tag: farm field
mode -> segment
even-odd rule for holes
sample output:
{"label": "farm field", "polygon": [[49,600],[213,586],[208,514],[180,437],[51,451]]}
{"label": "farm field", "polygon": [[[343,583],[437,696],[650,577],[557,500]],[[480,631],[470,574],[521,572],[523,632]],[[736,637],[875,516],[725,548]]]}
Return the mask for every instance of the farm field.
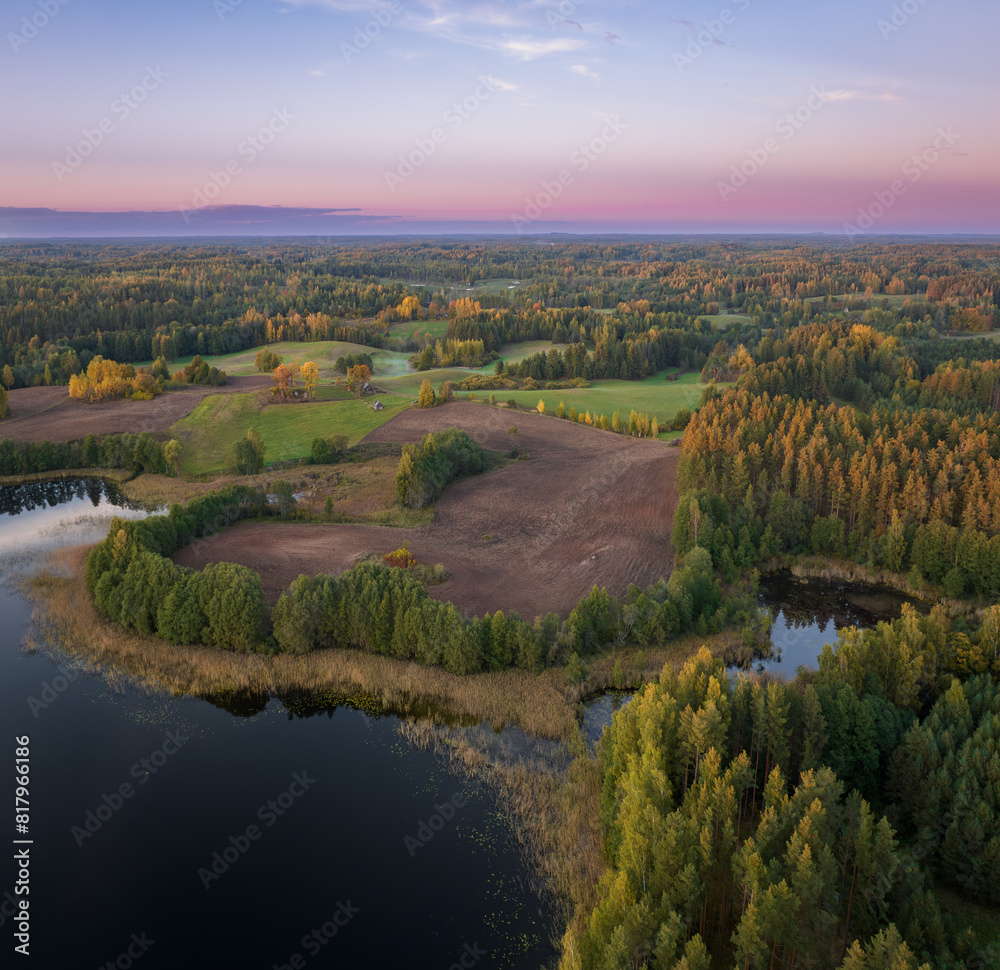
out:
{"label": "farm field", "polygon": [[460,299],[466,297],[474,300],[486,294],[497,294],[514,289],[521,284],[522,280],[508,279],[484,280],[470,286],[466,283],[453,283],[435,282],[417,283],[398,279],[382,278],[381,283],[401,283],[416,289],[424,289],[436,292],[443,290],[448,300]]}
{"label": "farm field", "polygon": [[708,320],[716,327],[724,329],[734,323],[752,323],[752,316],[745,314],[726,312],[725,311],[718,314],[705,314],[699,315],[699,319]]}
{"label": "farm field", "polygon": [[418,331],[422,334],[429,334],[443,339],[446,334],[448,319],[426,320],[413,320],[390,325],[389,331],[391,337],[411,337]]}
{"label": "farm field", "polygon": [[[866,297],[863,292],[850,294],[831,295],[830,299],[831,303],[842,303],[851,299],[861,301],[870,301],[875,305],[881,305],[882,301],[887,301],[891,307],[901,307],[906,300],[924,299],[927,295],[922,293],[900,294],[893,294],[877,293]],[[805,298],[806,303],[821,303],[825,300],[823,296]]]}
{"label": "farm field", "polygon": [[410,405],[410,399],[390,396],[380,398],[386,409],[376,412],[371,405],[373,399],[289,404],[262,404],[258,393],[232,395],[210,395],[204,398],[193,411],[170,428],[171,433],[182,443],[181,470],[186,475],[201,475],[223,471],[234,444],[252,427],[258,430],[266,447],[266,462],[271,463],[308,457],[313,438],[346,435],[350,446]]}
{"label": "farm field", "polygon": [[[516,415],[517,443],[530,457],[493,472],[451,484],[437,504],[433,523],[417,530],[361,525],[324,525],[297,523],[242,523],[217,536],[212,543],[188,546],[175,557],[180,564],[200,568],[212,561],[237,561],[259,571],[271,602],[301,573],[342,572],[364,553],[387,553],[405,542],[423,563],[443,563],[452,578],[429,591],[436,598],[454,602],[465,614],[514,610],[528,619],[551,610],[565,615],[596,584],[622,595],[631,581],[643,587],[670,573],[673,557],[670,537],[676,501],[674,482],[679,451],[659,442],[629,438],[526,412]],[[467,402],[455,402],[435,409],[408,410],[366,435],[365,442],[418,442],[425,433],[455,426],[464,429],[484,447],[499,451],[509,450],[511,413]]]}
{"label": "farm field", "polygon": [[192,386],[164,393],[149,401],[107,401],[91,404],[70,398],[66,387],[34,387],[13,390],[10,394],[11,417],[3,423],[3,435],[14,440],[35,441],[66,441],[82,439],[88,434],[98,435],[131,432],[161,433],[194,410],[206,395],[225,396],[243,393],[268,386],[269,378],[259,375],[255,377],[235,378],[222,388]]}
{"label": "farm field", "polygon": [[[337,375],[333,365],[338,357],[350,354],[368,353],[372,357],[375,375],[406,373],[407,354],[381,350],[354,343],[338,341],[285,341],[267,344],[268,349],[283,357],[286,364],[300,358],[302,362],[312,360],[320,367],[321,380],[334,380]],[[267,374],[262,375],[255,367],[255,357],[263,348],[257,348],[226,355],[206,355],[202,358],[211,366],[215,366],[226,372],[228,376],[254,376],[268,378]],[[180,369],[192,360],[192,355],[170,362],[171,373]],[[152,362],[148,361],[135,366],[151,366]]]}
{"label": "farm field", "polygon": [[[660,424],[670,421],[682,407],[692,410],[698,406],[705,386],[701,384],[699,372],[689,372],[673,382],[666,381],[664,373],[639,381],[606,380],[592,382],[591,388],[578,388],[548,391],[544,390],[528,391],[522,390],[493,392],[499,401],[515,400],[520,407],[535,408],[540,400],[544,401],[546,413],[554,414],[561,401],[568,411],[571,407],[611,417],[615,410],[620,411],[626,419],[632,409],[656,417]],[[489,392],[476,392],[476,398],[488,398]],[[467,397],[468,393],[462,392],[459,397]]]}

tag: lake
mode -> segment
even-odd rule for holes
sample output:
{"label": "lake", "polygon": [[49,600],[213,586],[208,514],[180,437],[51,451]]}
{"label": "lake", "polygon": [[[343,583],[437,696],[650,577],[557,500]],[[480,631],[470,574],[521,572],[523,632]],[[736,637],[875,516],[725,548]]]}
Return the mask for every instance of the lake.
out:
{"label": "lake", "polygon": [[[770,610],[774,618],[771,632],[772,658],[753,660],[751,668],[759,673],[768,672],[789,679],[793,679],[799,666],[818,667],[817,659],[826,643],[836,644],[838,630],[851,626],[863,628],[873,627],[880,621],[899,618],[903,604],[909,603],[922,612],[928,612],[928,606],[886,586],[827,579],[799,579],[786,570],[760,576],[759,603]],[[634,696],[632,692],[611,690],[595,696],[584,702],[583,728],[590,741],[595,744],[617,710]],[[732,667],[729,674],[734,678],[741,668]]]}
{"label": "lake", "polygon": [[851,626],[862,628],[874,627],[878,622],[899,618],[903,604],[911,604],[921,612],[927,612],[927,606],[889,587],[834,579],[799,579],[786,570],[760,576],[759,605],[769,608],[774,619],[770,638],[775,654],[771,659],[753,661],[754,669],[773,673],[791,679],[800,665],[816,668],[818,657],[826,643],[836,644],[838,630]]}
{"label": "lake", "polygon": [[[94,481],[0,489],[0,557],[6,581],[0,589],[2,723],[11,762],[17,736],[30,736],[30,865],[31,967],[60,969],[135,963],[142,968],[400,967],[449,969],[452,965],[533,969],[553,958],[551,913],[532,890],[512,830],[490,789],[452,775],[432,753],[406,743],[398,717],[367,715],[328,698],[297,695],[291,712],[275,697],[228,699],[225,703],[149,692],[89,672],[85,664],[59,652],[23,645],[32,639],[31,607],[9,584],[9,576],[52,547],[102,538],[112,514],[139,516],[114,488]],[[5,946],[11,937],[8,893],[15,881],[10,863],[0,893],[0,918]]]}

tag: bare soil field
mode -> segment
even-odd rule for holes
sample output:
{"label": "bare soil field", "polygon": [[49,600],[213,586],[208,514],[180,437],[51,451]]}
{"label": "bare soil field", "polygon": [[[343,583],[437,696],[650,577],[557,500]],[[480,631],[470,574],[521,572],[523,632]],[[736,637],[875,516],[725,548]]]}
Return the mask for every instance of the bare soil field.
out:
{"label": "bare soil field", "polygon": [[550,417],[458,401],[435,409],[405,411],[364,440],[416,442],[426,433],[454,426],[464,429],[483,446],[497,451],[510,451],[509,426],[517,425],[516,444],[530,456],[495,472],[469,478],[449,486],[437,504],[434,522],[418,530],[351,524],[245,523],[179,551],[176,562],[197,568],[216,561],[236,561],[259,571],[270,603],[300,574],[340,573],[364,553],[392,551],[406,542],[421,562],[444,565],[452,577],[444,584],[429,588],[432,597],[453,602],[466,615],[513,610],[528,620],[552,610],[564,617],[595,584],[622,595],[631,581],[642,587],[670,574],[673,556],[670,535],[677,500],[675,478],[679,451],[661,442],[632,439]]}
{"label": "bare soil field", "polygon": [[66,386],[15,389],[9,394],[10,416],[0,426],[0,436],[24,441],[71,441],[93,435],[166,431],[173,423],[189,414],[205,395],[243,392],[271,386],[269,375],[247,377],[230,377],[225,387],[191,386],[185,389],[166,392],[149,401],[116,400],[90,404],[70,398]]}

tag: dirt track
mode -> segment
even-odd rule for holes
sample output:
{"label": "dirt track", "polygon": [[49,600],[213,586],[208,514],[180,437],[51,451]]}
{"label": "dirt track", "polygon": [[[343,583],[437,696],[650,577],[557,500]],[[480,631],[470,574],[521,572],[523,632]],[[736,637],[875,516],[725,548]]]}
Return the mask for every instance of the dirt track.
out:
{"label": "dirt track", "polygon": [[264,376],[230,377],[226,386],[217,388],[197,386],[164,393],[150,401],[111,401],[89,404],[70,398],[66,387],[36,387],[13,390],[9,395],[10,417],[0,425],[0,437],[29,441],[70,441],[84,438],[88,434],[100,435],[128,432],[162,432],[191,412],[203,397],[209,394],[242,392],[270,386],[270,377]]}
{"label": "dirt track", "polygon": [[259,571],[271,602],[298,574],[339,573],[365,552],[388,552],[407,541],[420,562],[443,564],[452,576],[446,584],[430,588],[433,597],[452,601],[467,615],[502,609],[530,619],[551,610],[564,616],[595,584],[621,595],[631,581],[642,587],[670,574],[673,552],[669,540],[676,503],[675,478],[679,450],[662,443],[632,439],[540,415],[460,402],[434,409],[405,411],[364,440],[416,442],[427,432],[457,425],[485,447],[506,452],[511,446],[506,430],[512,423],[518,427],[517,444],[531,456],[500,470],[451,485],[437,505],[434,523],[417,531],[364,525],[244,524],[180,551],[177,562],[198,568],[215,561],[238,561]]}

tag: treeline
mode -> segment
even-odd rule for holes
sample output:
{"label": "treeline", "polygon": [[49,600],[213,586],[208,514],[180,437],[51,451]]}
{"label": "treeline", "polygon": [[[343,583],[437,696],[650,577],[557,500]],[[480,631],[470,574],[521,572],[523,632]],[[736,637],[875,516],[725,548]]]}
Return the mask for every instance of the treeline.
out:
{"label": "treeline", "polygon": [[965,415],[933,410],[913,411],[883,403],[868,412],[785,396],[731,389],[704,404],[687,427],[678,481],[684,495],[678,508],[673,540],[681,552],[696,543],[710,548],[718,565],[726,570],[787,551],[845,555],[898,573],[916,569],[915,579],[944,584],[950,597],[973,592],[988,599],[1000,596],[1000,413]]}
{"label": "treeline", "polygon": [[[463,618],[453,605],[430,599],[424,586],[406,570],[365,563],[336,577],[299,577],[281,597],[273,613],[273,646],[296,653],[323,648],[355,648],[437,665],[459,674],[517,666],[532,670],[576,660],[612,642],[659,645],[692,630],[708,634],[736,624],[750,643],[760,623],[754,576],[747,587],[725,590],[713,573],[709,553],[696,548],[670,576],[643,591],[633,585],[621,600],[596,586],[562,622],[554,612],[530,622],[499,612],[479,618]],[[246,486],[231,486],[170,509],[170,513],[135,521],[114,520],[105,540],[88,554],[85,576],[99,610],[114,622],[179,643],[200,643],[234,650],[266,649],[266,611],[259,575],[232,563],[215,564],[197,572],[174,564],[168,557],[190,542],[207,537],[243,519],[282,514],[263,490]]]}
{"label": "treeline", "polygon": [[211,645],[226,649],[249,651],[261,646],[264,639],[265,602],[259,574],[235,563],[215,563],[197,571],[176,565],[168,557],[197,538],[207,537],[242,519],[271,512],[265,491],[245,486],[229,486],[221,491],[194,499],[186,506],[174,505],[169,513],[136,521],[113,520],[108,536],[87,555],[85,577],[99,611],[111,620],[143,634],[156,634],[174,643]]}
{"label": "treeline", "polygon": [[627,420],[618,410],[614,411],[610,419],[606,415],[597,413],[591,414],[590,410],[578,411],[574,405],[567,410],[561,401],[555,412],[556,417],[634,437],[657,437],[661,430],[656,417],[632,409]]}
{"label": "treeline", "polygon": [[[597,359],[593,376],[617,376],[670,365],[700,369],[699,358],[711,351],[711,316],[732,340],[753,349],[764,330],[790,331],[819,317],[847,314],[898,338],[919,341],[949,331],[980,332],[1000,325],[997,303],[998,271],[995,249],[964,244],[860,244],[848,247],[801,241],[768,240],[748,243],[622,240],[561,242],[545,247],[518,241],[383,244],[350,242],[340,246],[282,243],[100,245],[81,243],[4,246],[0,288],[0,366],[10,366],[15,388],[45,383],[65,384],[97,355],[124,363],[242,351],[281,340],[341,340],[412,353],[421,351],[429,339],[389,333],[393,321],[437,317],[448,307],[450,340],[483,340],[487,352],[513,341],[546,339],[561,344],[593,340],[603,326],[615,326],[620,343],[628,333],[634,349],[609,347],[607,360]],[[497,278],[517,278],[516,287],[451,300],[456,286]],[[698,343],[680,351],[650,346],[640,335],[652,330],[676,332]]]}
{"label": "treeline", "polygon": [[417,371],[424,371],[433,368],[465,367],[470,368],[480,367],[496,357],[495,352],[486,352],[482,340],[463,340],[448,338],[443,341],[439,339],[433,342],[428,342],[419,353],[412,356],[409,362]]}
{"label": "treeline", "polygon": [[[670,667],[634,701],[617,712],[600,745],[601,813],[608,866],[593,908],[577,913],[563,941],[562,970],[639,967],[669,970],[733,966],[744,970],[802,966],[847,970],[964,968],[994,966],[998,952],[979,944],[971,931],[958,934],[933,895],[934,878],[943,878],[981,899],[998,849],[997,765],[978,776],[971,763],[996,734],[998,686],[985,678],[953,684],[923,724],[887,699],[867,675],[879,673],[877,663],[861,663],[859,687],[843,674],[839,659],[791,682],[730,681],[722,664],[704,649],[677,674]],[[927,869],[927,847],[940,846]],[[962,804],[972,815],[949,814]],[[898,832],[920,833],[902,843]],[[955,752],[966,758],[959,770]]]}
{"label": "treeline", "polygon": [[180,451],[175,442],[164,442],[154,439],[145,431],[138,435],[127,433],[96,437],[89,434],[85,439],[69,442],[25,442],[6,438],[0,439],[0,475],[17,475],[73,469],[101,468],[110,469],[131,469],[137,472],[145,471],[160,474],[169,474],[176,471],[175,463]]}
{"label": "treeline", "polygon": [[531,378],[537,381],[556,381],[577,378],[639,380],[670,367],[701,369],[707,360],[707,356],[717,342],[717,336],[708,331],[682,330],[677,329],[661,330],[654,325],[646,327],[640,331],[626,330],[622,323],[605,323],[593,326],[586,335],[595,345],[592,353],[581,343],[572,344],[563,351],[556,347],[505,366],[497,365],[497,372],[516,378]]}
{"label": "treeline", "polygon": [[460,477],[481,473],[486,467],[485,451],[465,432],[456,428],[447,428],[440,432],[426,434],[419,445],[404,445],[395,480],[398,501],[401,506],[416,509],[426,507],[435,501],[450,482]]}
{"label": "treeline", "polygon": [[703,550],[697,550],[683,567],[644,592],[632,585],[623,601],[597,587],[562,621],[552,612],[529,623],[515,613],[463,618],[453,605],[429,598],[426,588],[406,570],[365,563],[338,576],[300,576],[280,598],[273,612],[274,638],[282,649],[296,654],[324,648],[353,648],[439,666],[458,674],[517,667],[534,671],[569,661],[572,668],[578,666],[581,658],[612,642],[658,645],[689,631],[713,632],[734,624],[742,625],[750,638],[759,618],[755,603],[755,590],[731,591],[728,597],[712,574],[710,560]]}

